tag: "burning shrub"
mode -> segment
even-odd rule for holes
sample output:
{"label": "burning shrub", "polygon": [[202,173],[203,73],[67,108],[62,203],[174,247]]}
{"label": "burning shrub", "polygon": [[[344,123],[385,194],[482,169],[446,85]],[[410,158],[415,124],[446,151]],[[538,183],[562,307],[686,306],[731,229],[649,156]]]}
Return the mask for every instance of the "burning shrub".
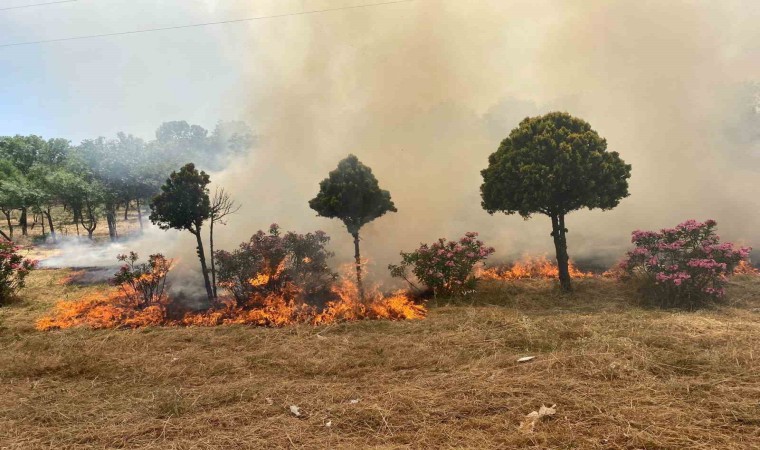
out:
{"label": "burning shrub", "polygon": [[165,294],[166,278],[172,266],[173,261],[166,258],[161,254],[150,255],[148,263],[137,264],[138,256],[134,251],[128,255],[122,254],[117,256],[117,260],[126,262],[114,276],[112,282],[120,287],[125,297],[136,305],[137,309],[142,309],[151,305],[163,304],[166,300]]}
{"label": "burning shrub", "polygon": [[36,265],[36,261],[25,258],[18,253],[19,247],[7,240],[0,239],[0,305],[4,304],[14,296],[20,289],[24,287],[25,278]]}
{"label": "burning shrub", "polygon": [[410,267],[414,277],[433,291],[436,296],[443,296],[458,295],[474,287],[475,279],[473,272],[475,265],[484,260],[495,251],[493,247],[485,247],[482,241],[476,239],[478,234],[474,232],[468,232],[458,241],[448,241],[442,238],[430,245],[424,243],[416,250],[409,253],[401,252],[402,262],[396,266],[392,264],[388,266],[392,276],[402,278],[414,286],[407,276],[407,271]]}
{"label": "burning shrub", "polygon": [[640,279],[646,288],[661,306],[694,306],[709,299],[717,299],[723,296],[726,279],[740,263],[748,258],[750,248],[736,247],[731,243],[720,243],[715,231],[716,224],[715,220],[708,220],[703,223],[693,220],[689,220],[669,229],[663,229],[659,232],[637,230],[632,233],[632,242],[636,247],[627,253],[627,258],[620,264],[628,277]]}
{"label": "burning shrub", "polygon": [[260,230],[247,242],[241,243],[238,249],[232,252],[218,251],[214,255],[218,268],[219,285],[230,291],[239,305],[243,305],[253,297],[280,294],[290,285],[296,285],[307,298],[328,292],[331,284],[336,278],[336,274],[330,271],[326,261],[333,255],[325,247],[331,238],[321,231],[304,234],[288,232],[281,236],[278,224],[271,224],[268,234]]}

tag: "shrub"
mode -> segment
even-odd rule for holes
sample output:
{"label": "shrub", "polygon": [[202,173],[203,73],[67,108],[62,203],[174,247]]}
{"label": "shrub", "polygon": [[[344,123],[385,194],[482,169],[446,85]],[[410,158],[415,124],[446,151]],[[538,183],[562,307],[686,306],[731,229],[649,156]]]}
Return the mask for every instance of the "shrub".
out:
{"label": "shrub", "polygon": [[460,295],[465,291],[474,288],[475,278],[473,271],[476,264],[484,260],[495,251],[492,247],[485,247],[482,241],[476,239],[478,234],[474,232],[468,232],[458,241],[448,241],[442,238],[430,245],[424,243],[416,250],[409,253],[401,252],[402,262],[396,266],[392,264],[388,266],[392,276],[402,278],[414,286],[408,277],[407,272],[410,268],[415,278],[432,290],[435,296],[443,296]]}
{"label": "shrub", "polygon": [[20,289],[24,287],[26,277],[36,266],[37,262],[23,257],[18,253],[19,247],[7,240],[0,239],[0,305],[4,304],[17,294]]}
{"label": "shrub", "polygon": [[707,300],[723,298],[727,278],[738,264],[748,258],[750,248],[736,247],[731,243],[721,243],[715,232],[716,222],[710,219],[702,223],[691,219],[672,228],[663,229],[659,232],[637,230],[632,233],[632,242],[635,247],[621,264],[627,278],[635,278],[641,280],[647,291],[660,306],[681,306],[693,307]]}
{"label": "shrub", "polygon": [[333,254],[325,248],[330,239],[323,231],[304,234],[289,233],[281,234],[278,224],[271,224],[268,234],[261,230],[254,234],[248,242],[241,243],[238,249],[232,252],[218,251],[214,254],[218,268],[219,285],[229,290],[240,305],[256,294],[266,295],[279,294],[294,287],[301,291],[308,297],[326,292],[337,276],[328,268],[327,261]]}
{"label": "shrub", "polygon": [[165,303],[166,299],[164,294],[166,285],[166,278],[172,267],[173,261],[166,258],[161,254],[150,255],[147,263],[138,264],[138,254],[130,251],[129,255],[121,254],[117,256],[118,261],[126,262],[113,277],[112,283],[120,286],[125,296],[134,302],[138,309]]}

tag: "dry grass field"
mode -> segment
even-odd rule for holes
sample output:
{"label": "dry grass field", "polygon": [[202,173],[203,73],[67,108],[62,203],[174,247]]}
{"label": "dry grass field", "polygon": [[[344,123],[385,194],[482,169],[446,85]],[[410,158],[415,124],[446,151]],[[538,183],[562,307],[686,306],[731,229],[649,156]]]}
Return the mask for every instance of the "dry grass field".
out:
{"label": "dry grass field", "polygon": [[[90,288],[60,285],[68,270],[35,271],[21,301],[0,309],[0,449],[74,449],[129,448],[158,449],[267,448],[432,448],[745,449],[760,448],[760,278],[744,276],[732,280],[727,305],[696,312],[662,311],[634,306],[637,294],[613,281],[598,278],[578,280],[572,297],[561,296],[548,281],[484,282],[478,294],[453,304],[432,305],[426,320],[403,322],[372,321],[316,327],[304,326],[270,329],[235,326],[96,331],[79,329],[51,332],[34,331],[34,320],[48,311],[57,299],[74,299]],[[531,434],[517,430],[521,419],[542,405],[556,405],[557,414],[539,422]],[[300,406],[301,418],[290,413],[290,405]],[[515,360],[530,355],[537,358],[524,364]]]}

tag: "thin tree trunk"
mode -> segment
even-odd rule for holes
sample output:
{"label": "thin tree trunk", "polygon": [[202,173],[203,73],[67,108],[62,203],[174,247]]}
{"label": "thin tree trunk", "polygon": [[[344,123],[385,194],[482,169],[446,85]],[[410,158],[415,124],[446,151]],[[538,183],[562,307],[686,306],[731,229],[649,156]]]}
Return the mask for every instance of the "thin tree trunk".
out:
{"label": "thin tree trunk", "polygon": [[128,199],[126,202],[125,200],[124,211],[124,218],[125,222],[128,218],[129,204],[130,203]]}
{"label": "thin tree trunk", "polygon": [[355,265],[357,281],[357,286],[359,294],[360,301],[364,302],[365,299],[362,281],[362,272],[359,241],[360,241],[358,232],[351,234],[354,238],[355,256]]}
{"label": "thin tree trunk", "polygon": [[[43,217],[41,221],[40,220],[42,227],[42,233],[43,243],[45,240],[45,222]],[[35,224],[36,222],[36,215],[35,217]]]}
{"label": "thin tree trunk", "polygon": [[569,258],[567,250],[566,233],[567,231],[564,222],[564,214],[552,215],[552,226],[553,230],[551,234],[554,240],[559,277],[560,286],[563,291],[568,292],[572,291],[571,279],[569,273]]}
{"label": "thin tree trunk", "polygon": [[43,214],[47,217],[48,222],[51,235],[53,242],[56,242],[57,240],[56,234],[54,226],[51,215],[51,211],[49,207]]}
{"label": "thin tree trunk", "polygon": [[28,208],[25,207],[21,208],[21,215],[19,219],[19,223],[22,229],[22,235],[27,237],[28,233],[27,213],[27,209]]}
{"label": "thin tree trunk", "polygon": [[137,198],[136,201],[136,206],[138,218],[139,223],[141,232],[143,231],[143,225],[141,207],[139,198]]}
{"label": "thin tree trunk", "polygon": [[9,237],[1,228],[0,231],[0,236],[1,236],[5,239],[9,241],[12,241],[11,237]]}
{"label": "thin tree trunk", "polygon": [[212,290],[204,252],[203,247],[200,229],[200,226],[196,226],[196,231],[191,231],[196,236],[197,242],[197,251],[200,262],[206,290],[208,300],[210,305],[213,300],[213,292]]}
{"label": "thin tree trunk", "polygon": [[106,217],[110,240],[115,241],[117,236],[116,223],[116,209],[117,205],[114,201],[114,203],[108,203],[105,205],[106,209]]}
{"label": "thin tree trunk", "polygon": [[10,238],[14,237],[13,236],[14,229],[13,227],[11,214],[11,210],[2,210],[3,214],[5,215],[7,224],[9,229]]}
{"label": "thin tree trunk", "polygon": [[209,234],[210,242],[211,268],[211,279],[213,294],[213,298],[216,300],[218,297],[217,291],[216,274],[215,266],[214,249],[214,224],[215,220],[212,218],[210,222],[210,230]]}

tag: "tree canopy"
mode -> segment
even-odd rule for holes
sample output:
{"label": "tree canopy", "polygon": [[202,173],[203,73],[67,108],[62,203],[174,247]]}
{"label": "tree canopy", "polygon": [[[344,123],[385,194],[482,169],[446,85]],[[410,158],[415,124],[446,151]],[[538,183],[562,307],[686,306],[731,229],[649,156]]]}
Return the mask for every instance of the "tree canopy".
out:
{"label": "tree canopy", "polygon": [[378,181],[373,174],[371,169],[360,162],[356,156],[351,155],[339,162],[337,169],[330,172],[328,177],[320,182],[320,190],[316,197],[309,201],[309,206],[321,216],[329,218],[338,218],[343,222],[351,234],[358,233],[362,226],[383,215],[390,211],[396,212],[397,210],[388,191],[380,189]]}
{"label": "tree canopy", "polygon": [[587,122],[563,112],[553,112],[542,116],[526,118],[504,139],[496,152],[490,155],[488,167],[481,172],[484,181],[481,187],[483,208],[490,213],[501,212],[508,214],[517,213],[526,218],[535,213],[550,215],[562,215],[582,208],[607,210],[616,207],[621,199],[629,196],[627,180],[630,176],[631,166],[624,163],[617,152],[607,152],[607,141],[600,137]]}
{"label": "tree canopy", "polygon": [[565,214],[583,208],[608,210],[618,205],[621,199],[628,196],[628,180],[632,167],[624,163],[617,152],[607,152],[607,143],[587,122],[563,112],[552,112],[542,116],[525,118],[501,143],[497,151],[489,156],[489,166],[482,171],[483,181],[481,188],[482,206],[489,213],[519,214],[526,219],[537,212],[551,217],[561,283],[564,289],[570,290],[566,244]]}

